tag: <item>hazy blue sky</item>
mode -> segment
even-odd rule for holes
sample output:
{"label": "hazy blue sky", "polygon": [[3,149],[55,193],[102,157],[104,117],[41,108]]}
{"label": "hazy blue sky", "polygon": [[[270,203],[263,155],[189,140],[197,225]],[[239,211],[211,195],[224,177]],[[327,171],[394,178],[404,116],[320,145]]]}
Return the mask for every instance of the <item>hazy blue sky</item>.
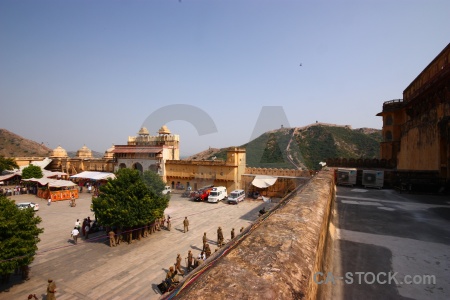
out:
{"label": "hazy blue sky", "polygon": [[[213,147],[240,145],[249,141],[253,133],[271,128],[304,126],[316,121],[361,127],[382,128],[381,118],[374,116],[381,111],[383,101],[402,98],[402,92],[450,41],[450,1],[417,0],[293,1],[198,0],[122,1],[44,1],[1,0],[0,5],[0,96],[1,110],[0,127],[53,148],[60,145],[67,150],[76,150],[85,145],[94,150],[103,152],[113,144],[126,144],[127,137],[135,135],[143,124],[154,127],[154,122],[163,120],[172,132],[181,135],[181,154],[192,154]],[[254,129],[257,124],[266,124],[268,128]],[[257,121],[264,106],[263,122]],[[148,128],[153,135],[158,128]]]}

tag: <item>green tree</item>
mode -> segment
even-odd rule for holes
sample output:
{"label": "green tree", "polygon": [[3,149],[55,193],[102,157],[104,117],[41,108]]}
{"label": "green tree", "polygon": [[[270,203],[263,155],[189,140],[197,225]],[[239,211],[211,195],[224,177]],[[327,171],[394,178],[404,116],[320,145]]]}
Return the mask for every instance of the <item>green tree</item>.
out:
{"label": "green tree", "polygon": [[116,226],[120,228],[128,228],[147,224],[162,216],[168,205],[169,198],[157,193],[151,188],[147,187],[138,171],[126,168],[119,170],[116,174],[116,179],[111,179],[104,185],[100,187],[100,193],[98,197],[93,199],[93,209],[100,224],[107,226]]}
{"label": "green tree", "polygon": [[13,158],[5,158],[4,156],[0,156],[0,174],[5,170],[9,170],[18,169],[19,167]]}
{"label": "green tree", "polygon": [[34,256],[38,248],[37,244],[40,240],[38,236],[44,231],[36,226],[42,221],[40,217],[34,215],[34,210],[30,208],[21,210],[16,207],[15,202],[0,194],[0,274],[6,276],[18,268],[28,266],[34,260]]}
{"label": "green tree", "polygon": [[161,194],[164,189],[165,185],[164,181],[161,178],[158,174],[152,171],[148,170],[143,173],[142,178],[147,187],[151,190],[156,194]]}
{"label": "green tree", "polygon": [[41,178],[43,177],[43,173],[41,168],[39,166],[35,166],[31,164],[29,166],[24,168],[22,171],[22,179],[37,178],[35,179]]}

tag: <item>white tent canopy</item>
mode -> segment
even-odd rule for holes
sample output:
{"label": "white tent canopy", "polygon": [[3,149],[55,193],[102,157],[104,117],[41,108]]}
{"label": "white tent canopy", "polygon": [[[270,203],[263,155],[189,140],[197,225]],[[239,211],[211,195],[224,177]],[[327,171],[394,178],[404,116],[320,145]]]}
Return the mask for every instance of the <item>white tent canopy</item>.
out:
{"label": "white tent canopy", "polygon": [[68,175],[67,173],[63,172],[54,172],[43,169],[42,171],[45,178],[46,176],[47,178],[56,176],[59,177]]}
{"label": "white tent canopy", "polygon": [[50,187],[67,187],[76,186],[76,184],[71,181],[65,180],[59,180],[51,179],[43,177],[38,179],[34,178],[27,179],[23,179],[23,181],[30,181],[39,183],[41,185],[47,185]]}
{"label": "white tent canopy", "polygon": [[253,185],[259,188],[266,188],[273,185],[276,182],[277,178],[275,177],[270,176],[266,175],[256,175],[253,181],[252,182]]}
{"label": "white tent canopy", "polygon": [[109,178],[114,179],[116,178],[114,174],[113,173],[103,172],[99,172],[85,171],[78,174],[70,176],[70,178],[79,178],[97,180],[106,180]]}
{"label": "white tent canopy", "polygon": [[12,177],[19,175],[17,176],[21,176],[21,173],[16,172],[16,173],[7,174],[3,175],[0,176],[0,181],[9,180],[7,179],[14,178]]}

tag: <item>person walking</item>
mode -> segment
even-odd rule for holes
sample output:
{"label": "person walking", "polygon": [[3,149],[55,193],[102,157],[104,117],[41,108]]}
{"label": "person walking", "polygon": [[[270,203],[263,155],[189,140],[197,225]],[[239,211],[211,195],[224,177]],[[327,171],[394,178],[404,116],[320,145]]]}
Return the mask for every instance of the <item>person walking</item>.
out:
{"label": "person walking", "polygon": [[78,230],[79,231],[81,227],[81,224],[78,218],[76,222],[75,221],[75,226]]}
{"label": "person walking", "polygon": [[48,279],[47,294],[47,300],[56,300],[55,294],[56,290],[56,285],[52,279]]}
{"label": "person walking", "polygon": [[241,227],[240,232],[242,233],[244,229],[244,227]]}
{"label": "person walking", "polygon": [[116,246],[115,235],[114,231],[111,229],[108,234],[109,236],[110,247],[114,247]]}
{"label": "person walking", "polygon": [[79,231],[77,227],[75,226],[71,233],[71,236],[73,239],[74,244],[77,244],[77,240],[79,233]]}
{"label": "person walking", "polygon": [[52,201],[51,196],[52,195],[49,195],[48,204],[48,206],[50,206]]}
{"label": "person walking", "polygon": [[179,273],[179,274],[184,275],[184,271],[181,270],[181,263],[182,259],[180,254],[178,254],[176,259],[175,268]]}
{"label": "person walking", "polygon": [[232,227],[231,235],[231,239],[234,239],[235,235],[234,227],[233,229]]}
{"label": "person walking", "polygon": [[184,228],[184,233],[187,231],[189,231],[189,221],[186,216],[183,222]]}

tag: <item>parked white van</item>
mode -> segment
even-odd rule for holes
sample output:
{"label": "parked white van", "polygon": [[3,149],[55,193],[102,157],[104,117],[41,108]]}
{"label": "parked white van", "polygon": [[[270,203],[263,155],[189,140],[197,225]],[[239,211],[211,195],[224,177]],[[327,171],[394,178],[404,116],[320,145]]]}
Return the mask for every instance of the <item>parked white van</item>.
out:
{"label": "parked white van", "polygon": [[234,190],[229,194],[227,202],[230,203],[238,204],[239,202],[244,200],[245,198],[245,191],[243,190]]}
{"label": "parked white van", "polygon": [[218,202],[223,200],[228,197],[227,191],[226,187],[222,186],[218,186],[220,187],[213,187],[208,197],[208,202],[218,203]]}

